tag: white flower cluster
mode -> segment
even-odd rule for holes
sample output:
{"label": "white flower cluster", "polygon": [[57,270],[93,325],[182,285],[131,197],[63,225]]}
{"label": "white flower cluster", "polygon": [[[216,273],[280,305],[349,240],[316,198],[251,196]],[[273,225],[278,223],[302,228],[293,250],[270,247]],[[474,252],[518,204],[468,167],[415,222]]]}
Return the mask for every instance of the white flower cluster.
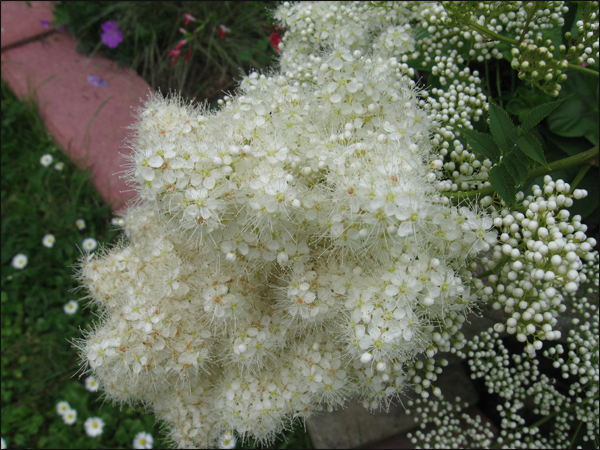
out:
{"label": "white flower cluster", "polygon": [[[583,279],[576,264],[585,252],[585,230],[578,220],[566,224],[565,212],[554,212],[571,201],[567,184],[546,182],[544,189],[526,201],[531,213],[510,222],[508,210],[490,217],[477,208],[452,206],[439,190],[458,189],[457,181],[471,177],[484,187],[489,167],[454,142],[453,157],[461,166],[443,161],[456,124],[467,126],[487,109],[476,72],[448,70],[449,89],[434,91],[439,101],[417,88],[408,62],[418,45],[411,22],[441,11],[442,6],[394,3],[382,10],[363,3],[283,3],[274,15],[288,29],[281,47],[281,69],[269,75],[253,73],[244,78],[235,96],[225,96],[217,113],[183,104],[180,99],[152,95],[138,117],[128,178],[138,187],[139,203],[114,224],[122,226],[126,237],[117,247],[88,255],[81,264],[79,276],[100,312],[100,322],[78,344],[84,361],[112,400],[145,404],[171,426],[171,437],[179,447],[208,447],[250,437],[268,441],[295,418],[304,418],[324,408],[333,409],[356,395],[368,409],[387,405],[410,383],[423,398],[440,394],[433,357],[439,351],[459,350],[465,345],[461,327],[479,293],[493,294],[473,273],[478,255],[497,244],[496,227],[508,227],[510,233],[487,263],[492,269],[505,254],[515,272],[520,257],[533,275],[503,271],[496,288],[506,295],[497,303],[519,316],[512,327],[519,336],[535,336],[534,343],[558,337],[552,327],[561,303],[548,289],[560,282],[569,290]],[[546,268],[540,280],[535,270],[544,262],[527,242],[534,234],[548,250],[562,258],[551,281]],[[441,168],[453,174],[454,182],[440,181]],[[525,311],[516,310],[514,298],[528,302]],[[455,63],[440,56],[438,70]]]}
{"label": "white flower cluster", "polygon": [[495,246],[492,258],[483,260],[489,269],[498,269],[488,279],[492,285],[485,288],[482,297],[483,301],[494,300],[493,309],[502,309],[511,316],[504,324],[496,324],[496,331],[514,334],[520,342],[528,342],[526,350],[530,355],[542,348],[543,340],[559,340],[562,332],[554,329],[558,316],[566,311],[565,293],[575,293],[587,277],[582,271],[585,261],[593,261],[596,239],[586,237],[587,226],[581,223],[581,216],[572,217],[566,208],[572,206],[574,199],[581,199],[587,195],[587,191],[576,189],[572,192],[569,184],[559,180],[554,182],[550,176],[546,176],[542,187],[532,186],[533,194],[523,199],[523,194],[519,193],[526,214],[506,209],[493,213],[495,226],[500,229],[500,242]]}
{"label": "white flower cluster", "polygon": [[[492,218],[466,207],[453,207],[436,190],[430,135],[435,126],[426,103],[418,100],[414,84],[403,72],[389,48],[409,51],[414,41],[407,17],[398,15],[394,29],[373,23],[373,30],[361,37],[362,49],[354,47],[342,24],[334,25],[325,51],[301,56],[288,39],[282,52],[282,70],[269,76],[252,73],[242,81],[239,95],[225,97],[223,109],[214,113],[155,95],[149,99],[136,127],[130,176],[138,185],[141,202],[122,219],[127,239],[113,250],[85,258],[79,275],[101,313],[101,322],[79,344],[82,355],[109,397],[120,402],[144,402],[172,426],[172,436],[179,446],[212,446],[226,430],[264,440],[275,436],[293,417],[308,417],[315,409],[340,406],[351,396],[360,396],[368,408],[385,404],[403,390],[408,380],[420,382],[424,398],[437,377],[431,362],[414,364],[421,352],[430,358],[461,340],[460,327],[476,296],[467,263],[496,242]],[[278,12],[293,36],[291,16],[318,17],[309,10],[333,6],[284,4]],[[287,66],[291,54],[294,61],[309,61],[306,67]],[[378,12],[371,20],[384,20]]]}

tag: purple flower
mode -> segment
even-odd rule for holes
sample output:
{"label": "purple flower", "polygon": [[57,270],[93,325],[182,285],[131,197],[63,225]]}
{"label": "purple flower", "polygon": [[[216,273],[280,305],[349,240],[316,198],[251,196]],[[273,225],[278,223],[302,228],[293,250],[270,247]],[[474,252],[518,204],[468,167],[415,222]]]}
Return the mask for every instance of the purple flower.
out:
{"label": "purple flower", "polygon": [[117,21],[106,21],[102,26],[103,34],[102,32],[101,38],[102,42],[110,48],[116,48],[123,40],[122,35],[118,27]]}
{"label": "purple flower", "polygon": [[105,87],[109,85],[109,82],[98,77],[99,76],[92,75],[88,75],[88,83],[96,87]]}
{"label": "purple flower", "polygon": [[44,28],[48,28],[49,26],[49,21],[47,20],[41,20],[40,23]]}

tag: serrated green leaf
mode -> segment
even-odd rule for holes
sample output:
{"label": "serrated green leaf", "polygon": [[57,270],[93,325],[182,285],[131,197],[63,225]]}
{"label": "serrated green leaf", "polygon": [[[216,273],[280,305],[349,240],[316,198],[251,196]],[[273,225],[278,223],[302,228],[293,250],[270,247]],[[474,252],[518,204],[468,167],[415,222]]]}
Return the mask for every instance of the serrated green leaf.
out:
{"label": "serrated green leaf", "polygon": [[497,146],[494,142],[491,135],[462,127],[460,130],[475,153],[489,159],[494,163],[498,163],[501,155]]}
{"label": "serrated green leaf", "polygon": [[562,103],[565,98],[558,100],[554,102],[546,103],[542,104],[535,108],[529,113],[525,116],[522,122],[521,129],[526,132],[530,130],[544,119],[549,115]]}
{"label": "serrated green leaf", "polygon": [[509,172],[504,163],[493,167],[490,171],[490,177],[489,177],[491,184],[494,189],[508,206],[514,204],[516,197],[516,184],[514,179]]}
{"label": "serrated green leaf", "polygon": [[525,165],[520,158],[519,158],[514,151],[504,157],[501,164],[505,165],[508,171],[515,181],[516,185],[521,185],[527,180],[529,171],[526,163]]}
{"label": "serrated green leaf", "polygon": [[513,149],[515,140],[517,136],[517,129],[506,111],[505,111],[499,106],[491,102],[489,104],[490,126],[490,130],[494,140],[503,155],[505,155]]}
{"label": "serrated green leaf", "polygon": [[543,165],[547,166],[546,160],[541,144],[534,135],[530,133],[526,133],[525,135],[521,136],[517,139],[517,144],[519,148],[524,154]]}
{"label": "serrated green leaf", "polygon": [[530,158],[526,155],[517,147],[511,153],[509,157],[513,157],[513,156],[519,160],[520,164],[529,169],[533,167],[535,161]]}

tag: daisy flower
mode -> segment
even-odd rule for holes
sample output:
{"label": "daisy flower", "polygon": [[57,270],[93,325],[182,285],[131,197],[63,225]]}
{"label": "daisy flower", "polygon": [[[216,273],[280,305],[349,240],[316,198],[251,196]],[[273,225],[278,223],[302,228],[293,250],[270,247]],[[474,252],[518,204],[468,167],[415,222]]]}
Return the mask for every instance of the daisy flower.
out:
{"label": "daisy flower", "polygon": [[153,436],[148,433],[144,432],[140,432],[136,434],[133,443],[133,449],[151,449],[153,444]]}
{"label": "daisy flower", "polygon": [[93,376],[88,376],[85,380],[85,386],[87,390],[91,392],[95,392],[99,390],[99,385],[95,377]]}
{"label": "daisy flower", "polygon": [[85,238],[82,245],[84,249],[85,250],[90,252],[96,249],[97,247],[97,241],[93,238]]}
{"label": "daisy flower", "polygon": [[56,409],[57,413],[62,416],[63,416],[70,410],[71,410],[69,403],[65,401],[61,401],[57,404]]}
{"label": "daisy flower", "polygon": [[55,242],[55,238],[54,235],[50,234],[46,234],[48,235],[45,235],[42,242],[44,246],[48,248],[52,248]]}
{"label": "daisy flower", "polygon": [[53,157],[49,154],[45,154],[41,157],[40,162],[44,167],[48,167],[53,161]]}
{"label": "daisy flower", "polygon": [[66,314],[71,315],[75,313],[78,309],[78,305],[77,301],[73,300],[70,301],[64,305],[64,310]]}
{"label": "daisy flower", "polygon": [[219,438],[218,445],[220,449],[231,449],[235,448],[237,440],[233,434],[231,430],[229,430],[226,432]]}
{"label": "daisy flower", "polygon": [[64,163],[63,162],[59,162],[55,164],[54,168],[58,171],[62,171],[64,167]]}
{"label": "daisy flower", "polygon": [[84,427],[87,435],[93,437],[100,436],[103,432],[104,422],[101,418],[97,417],[89,417],[84,423]]}
{"label": "daisy flower", "polygon": [[28,258],[23,254],[17,254],[12,260],[12,264],[14,268],[18,269],[22,269],[26,266],[28,262]]}
{"label": "daisy flower", "polygon": [[67,425],[71,425],[74,424],[77,418],[77,411],[73,409],[69,408],[69,410],[65,412],[62,416],[63,420]]}
{"label": "daisy flower", "polygon": [[78,229],[81,230],[85,229],[86,225],[85,221],[82,219],[77,219],[75,223]]}

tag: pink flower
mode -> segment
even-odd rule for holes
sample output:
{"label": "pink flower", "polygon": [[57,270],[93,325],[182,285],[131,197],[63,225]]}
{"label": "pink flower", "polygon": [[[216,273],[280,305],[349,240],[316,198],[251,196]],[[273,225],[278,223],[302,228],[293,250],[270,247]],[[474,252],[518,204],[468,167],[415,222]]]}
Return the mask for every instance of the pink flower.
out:
{"label": "pink flower", "polygon": [[192,15],[188,13],[184,13],[183,16],[186,20],[184,24],[184,26],[186,26],[188,25],[190,21],[194,21],[195,23],[196,19]]}
{"label": "pink flower", "polygon": [[[169,54],[173,57],[171,62],[171,66],[175,64],[177,59],[180,57],[181,53],[181,47],[188,43],[186,39],[180,41],[174,49],[169,49]],[[188,49],[188,54],[191,54],[191,46],[189,51]],[[189,59],[188,55],[185,60]]]}
{"label": "pink flower", "polygon": [[282,40],[282,34],[278,32],[274,32],[269,36],[269,40],[270,40],[272,45],[277,53],[280,53],[279,44]]}
{"label": "pink flower", "polygon": [[222,24],[217,28],[217,31],[221,39],[224,39],[227,34],[231,31],[231,29]]}
{"label": "pink flower", "polygon": [[116,48],[123,40],[122,34],[118,28],[117,21],[106,21],[102,26],[103,34],[102,32],[101,38],[102,42],[110,48]]}

